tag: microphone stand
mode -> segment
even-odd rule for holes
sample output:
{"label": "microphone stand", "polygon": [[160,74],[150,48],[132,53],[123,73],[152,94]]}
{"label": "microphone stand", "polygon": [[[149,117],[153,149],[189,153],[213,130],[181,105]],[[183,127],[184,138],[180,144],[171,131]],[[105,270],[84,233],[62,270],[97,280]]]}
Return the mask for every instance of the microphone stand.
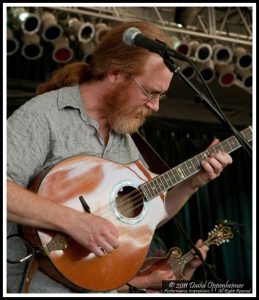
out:
{"label": "microphone stand", "polygon": [[216,108],[208,98],[194,86],[192,82],[185,77],[182,73],[179,66],[175,64],[173,60],[170,56],[170,48],[163,53],[160,53],[164,60],[165,65],[169,68],[170,71],[176,74],[196,93],[198,100],[198,102],[200,102],[206,106],[217,117],[223,124],[227,126],[237,139],[250,156],[252,155],[252,148],[251,146],[240,134],[223,115]]}

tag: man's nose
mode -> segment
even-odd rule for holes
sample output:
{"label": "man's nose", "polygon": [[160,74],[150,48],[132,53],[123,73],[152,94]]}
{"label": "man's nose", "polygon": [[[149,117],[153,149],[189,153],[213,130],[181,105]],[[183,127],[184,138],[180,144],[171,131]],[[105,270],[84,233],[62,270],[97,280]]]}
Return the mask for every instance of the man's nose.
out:
{"label": "man's nose", "polygon": [[154,111],[157,112],[159,109],[159,97],[155,97],[157,98],[153,98],[150,102],[149,100],[146,104],[147,108],[148,107]]}

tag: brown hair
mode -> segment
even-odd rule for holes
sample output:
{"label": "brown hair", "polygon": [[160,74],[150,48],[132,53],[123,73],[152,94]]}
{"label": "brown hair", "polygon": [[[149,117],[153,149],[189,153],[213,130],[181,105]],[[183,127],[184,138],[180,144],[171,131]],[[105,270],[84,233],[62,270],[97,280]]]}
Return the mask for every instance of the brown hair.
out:
{"label": "brown hair", "polygon": [[70,86],[92,80],[103,80],[109,71],[114,70],[126,71],[134,75],[142,73],[141,72],[149,51],[141,47],[127,46],[123,41],[123,34],[126,29],[132,27],[138,28],[142,34],[150,38],[159,40],[169,45],[170,41],[168,36],[162,31],[150,23],[137,21],[135,22],[126,22],[115,27],[105,35],[105,37],[92,54],[91,65],[81,62],[69,64],[62,68],[54,72],[49,81],[37,87],[37,93],[39,94],[66,86]]}
{"label": "brown hair", "polygon": [[39,84],[36,91],[37,95],[63,87],[68,86],[72,86],[79,83],[79,84],[88,80],[89,80],[89,76],[90,66],[85,63],[81,62],[77,62],[66,65],[62,68],[57,70],[53,72],[49,80],[45,83]]}

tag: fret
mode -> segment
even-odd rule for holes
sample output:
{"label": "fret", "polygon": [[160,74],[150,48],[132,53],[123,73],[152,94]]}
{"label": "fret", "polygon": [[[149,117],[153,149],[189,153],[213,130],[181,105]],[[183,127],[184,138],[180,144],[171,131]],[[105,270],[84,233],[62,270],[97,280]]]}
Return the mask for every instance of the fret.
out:
{"label": "fret", "polygon": [[157,177],[156,176],[153,180],[149,181],[148,185],[150,192],[151,195],[153,196],[158,194],[159,192],[157,189],[158,185],[156,183],[156,181],[155,183]]}
{"label": "fret", "polygon": [[208,148],[205,152],[206,158],[210,156],[211,153],[210,152]]}
{"label": "fret", "polygon": [[200,161],[199,161],[197,156],[196,156],[192,159],[191,160],[191,161],[195,170],[196,171],[200,169]]}
{"label": "fret", "polygon": [[209,155],[215,152],[214,147],[211,147],[207,149],[208,156],[211,156]]}
{"label": "fret", "polygon": [[200,162],[204,159],[202,155],[203,154],[200,154],[196,156],[196,160],[199,166],[200,169]]}
{"label": "fret", "polygon": [[186,178],[187,177],[189,177],[187,176],[191,174],[191,173],[188,167],[186,162],[185,162],[183,163],[182,164],[182,168]]}
{"label": "fret", "polygon": [[176,178],[178,184],[178,182],[179,182],[181,177],[178,172],[177,169],[179,167],[175,167],[173,170],[175,178]]}
{"label": "fret", "polygon": [[188,252],[184,255],[182,257],[183,263],[185,264],[189,262],[194,256],[194,254],[190,251]]}
{"label": "fret", "polygon": [[159,178],[159,176],[156,177],[151,181],[154,186],[153,191],[157,190],[155,191],[157,191],[157,196],[161,191],[161,184]]}
{"label": "fret", "polygon": [[220,143],[218,144],[222,151],[224,152],[225,151],[223,147],[222,148],[222,143]]}
{"label": "fret", "polygon": [[162,179],[163,175],[160,176],[156,179],[160,181],[159,185],[161,189],[160,188],[160,192],[167,189],[165,187],[164,185],[164,181],[162,180],[163,178]]}
{"label": "fret", "polygon": [[220,144],[216,144],[213,148],[214,148],[215,152],[219,152],[217,151],[221,150],[221,145]]}
{"label": "fret", "polygon": [[202,157],[204,160],[207,159],[208,155],[207,152],[203,152],[202,155]]}
{"label": "fret", "polygon": [[230,146],[227,140],[226,140],[222,142],[222,146],[223,146],[225,152],[229,153],[231,150]]}
{"label": "fret", "polygon": [[237,140],[233,135],[229,140],[230,140],[230,145],[231,143],[232,147],[233,150],[237,148],[238,145]]}
{"label": "fret", "polygon": [[180,177],[176,171],[176,169],[174,168],[170,170],[170,172],[173,176],[175,178],[175,182],[178,183],[180,179]]}
{"label": "fret", "polygon": [[[165,175],[169,178],[167,179],[166,180],[166,181],[168,185],[168,187],[169,187],[173,186],[176,182],[174,176],[173,178],[169,176],[169,172],[167,172],[163,174]],[[174,179],[174,182],[171,180]]]}
{"label": "fret", "polygon": [[170,186],[170,184],[168,184],[165,172],[164,174],[161,175],[161,176],[163,183],[163,184],[165,188],[164,190],[167,190]]}
{"label": "fret", "polygon": [[195,168],[193,164],[191,159],[190,159],[185,162],[187,166],[190,173],[191,174],[193,174],[195,170]]}
{"label": "fret", "polygon": [[180,174],[180,178],[183,179],[185,178],[184,173],[182,167],[182,165],[179,165],[176,169],[179,173]]}
{"label": "fret", "polygon": [[[176,184],[178,182],[176,177],[175,176],[174,171],[173,173],[173,169],[172,169],[168,171],[169,176],[174,179],[174,183]],[[170,173],[170,174],[169,175],[169,173]]]}
{"label": "fret", "polygon": [[230,138],[225,141],[228,143],[230,149],[229,152],[233,151],[232,150],[232,146],[230,142]]}
{"label": "fret", "polygon": [[167,190],[164,186],[163,181],[160,179],[162,179],[162,175],[158,176],[154,179],[156,181],[158,192],[158,194],[162,192],[162,191],[166,191]]}
{"label": "fret", "polygon": [[145,197],[147,200],[153,198],[149,196],[151,195],[150,194],[148,188],[148,183],[143,184],[141,185],[141,189],[143,193],[145,196]]}

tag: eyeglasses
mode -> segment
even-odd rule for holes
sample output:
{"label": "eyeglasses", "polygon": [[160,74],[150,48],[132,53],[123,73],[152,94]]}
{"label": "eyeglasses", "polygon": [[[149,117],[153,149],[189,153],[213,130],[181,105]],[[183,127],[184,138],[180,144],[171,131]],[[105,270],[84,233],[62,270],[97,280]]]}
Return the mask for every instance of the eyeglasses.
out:
{"label": "eyeglasses", "polygon": [[167,98],[166,94],[152,93],[147,92],[145,88],[138,82],[138,80],[133,77],[132,77],[134,81],[138,86],[147,98],[147,101],[151,101],[156,98],[159,97],[160,102],[162,100],[166,100]]}

